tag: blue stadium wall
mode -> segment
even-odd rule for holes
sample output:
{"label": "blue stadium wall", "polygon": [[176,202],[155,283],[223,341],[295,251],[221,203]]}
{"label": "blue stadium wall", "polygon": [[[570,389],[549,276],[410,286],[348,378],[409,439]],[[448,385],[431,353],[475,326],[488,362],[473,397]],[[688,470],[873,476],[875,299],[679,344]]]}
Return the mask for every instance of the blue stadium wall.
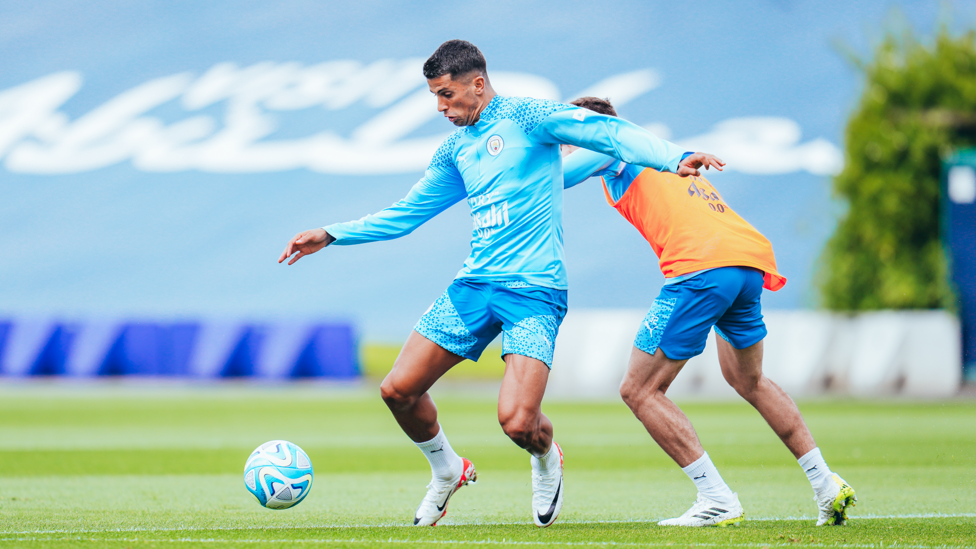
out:
{"label": "blue stadium wall", "polygon": [[48,321],[0,322],[0,374],[15,377],[61,376],[80,377],[151,376],[156,377],[310,379],[351,380],[361,375],[356,334],[350,323],[316,323],[162,322],[133,321],[71,322]]}

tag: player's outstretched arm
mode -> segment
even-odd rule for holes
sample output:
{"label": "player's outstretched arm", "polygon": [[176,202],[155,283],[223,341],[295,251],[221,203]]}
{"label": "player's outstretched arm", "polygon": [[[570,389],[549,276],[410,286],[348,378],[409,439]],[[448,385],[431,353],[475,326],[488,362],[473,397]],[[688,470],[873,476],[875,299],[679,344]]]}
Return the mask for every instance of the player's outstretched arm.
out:
{"label": "player's outstretched arm", "polygon": [[718,171],[722,171],[725,164],[722,160],[713,155],[699,152],[690,155],[681,160],[678,164],[677,175],[686,176],[692,175],[697,176],[701,175],[699,169],[703,167],[707,170],[712,167],[716,168]]}
{"label": "player's outstretched arm", "polygon": [[[564,173],[564,188],[568,189],[579,184],[591,177],[605,175],[609,172],[619,171],[620,163],[613,157],[585,149],[580,149],[572,153],[565,155],[563,163]],[[681,176],[700,176],[700,168],[708,169],[714,167],[721,172],[725,164],[722,160],[713,155],[705,153],[692,153],[679,162],[676,173]]]}
{"label": "player's outstretched arm", "polygon": [[466,191],[459,174],[437,169],[428,169],[423,178],[411,188],[406,197],[387,208],[354,221],[333,224],[317,229],[308,230],[294,236],[289,242],[279,259],[279,263],[290,257],[289,266],[302,257],[316,252],[329,245],[352,245],[393,239],[405,236],[436,215],[466,197]]}
{"label": "player's outstretched arm", "polygon": [[292,238],[286,246],[278,261],[280,263],[289,258],[288,265],[292,265],[302,257],[306,256],[319,251],[335,240],[334,237],[321,228],[300,232]]}
{"label": "player's outstretched arm", "polygon": [[601,174],[614,165],[619,165],[619,161],[604,154],[581,148],[569,154],[564,155],[563,162],[564,188],[569,189],[590,178]]}
{"label": "player's outstretched arm", "polygon": [[533,136],[541,142],[568,144],[604,154],[629,164],[653,168],[678,174],[679,164],[687,150],[675,144],[659,138],[645,129],[618,117],[603,115],[578,107],[570,107],[554,111],[546,116],[532,131]]}
{"label": "player's outstretched arm", "polygon": [[300,233],[291,239],[279,259],[279,263],[290,257],[288,264],[293,264],[302,257],[316,252],[329,245],[352,245],[394,239],[407,235],[424,223],[467,196],[463,180],[454,163],[451,155],[455,139],[450,138],[442,144],[424,175],[400,201],[376,213],[368,215],[358,220],[334,224]]}

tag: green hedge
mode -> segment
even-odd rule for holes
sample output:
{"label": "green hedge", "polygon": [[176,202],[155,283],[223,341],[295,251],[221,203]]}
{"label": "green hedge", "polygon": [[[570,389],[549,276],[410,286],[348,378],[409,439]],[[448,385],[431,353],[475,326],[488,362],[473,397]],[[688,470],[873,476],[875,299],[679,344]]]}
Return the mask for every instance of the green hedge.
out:
{"label": "green hedge", "polygon": [[830,310],[918,309],[953,308],[954,300],[947,272],[947,261],[940,237],[940,160],[952,150],[976,145],[976,32],[954,37],[943,29],[929,46],[909,36],[900,38],[889,35],[878,48],[872,61],[858,64],[865,74],[864,93],[846,128],[845,168],[833,181],[834,194],[850,205],[824,251],[820,278],[823,303]]}

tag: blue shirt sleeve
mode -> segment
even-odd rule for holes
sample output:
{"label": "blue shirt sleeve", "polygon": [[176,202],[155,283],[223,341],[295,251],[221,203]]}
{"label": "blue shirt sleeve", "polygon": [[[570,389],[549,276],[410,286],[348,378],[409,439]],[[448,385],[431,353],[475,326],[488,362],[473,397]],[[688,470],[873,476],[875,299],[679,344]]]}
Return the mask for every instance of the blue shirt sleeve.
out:
{"label": "blue shirt sleeve", "polygon": [[406,197],[380,212],[368,215],[358,220],[325,226],[324,230],[335,238],[334,245],[349,245],[394,239],[407,235],[424,223],[467,196],[463,181],[455,165],[430,166],[422,179],[411,188]]}
{"label": "blue shirt sleeve", "polygon": [[583,149],[578,149],[564,158],[564,188],[570,188],[591,177],[602,176],[608,190],[614,203],[621,199],[636,178],[645,168],[621,162],[616,159],[596,152]]}
{"label": "blue shirt sleeve", "polygon": [[589,110],[576,107],[569,107],[551,113],[533,129],[530,136],[540,142],[549,143],[569,144],[605,154],[627,163],[676,173],[679,162],[686,150],[674,144],[661,139],[639,126],[617,117],[602,115]]}
{"label": "blue shirt sleeve", "polygon": [[602,175],[620,165],[619,161],[604,154],[584,149],[579,149],[563,158],[564,188],[570,188],[592,177]]}

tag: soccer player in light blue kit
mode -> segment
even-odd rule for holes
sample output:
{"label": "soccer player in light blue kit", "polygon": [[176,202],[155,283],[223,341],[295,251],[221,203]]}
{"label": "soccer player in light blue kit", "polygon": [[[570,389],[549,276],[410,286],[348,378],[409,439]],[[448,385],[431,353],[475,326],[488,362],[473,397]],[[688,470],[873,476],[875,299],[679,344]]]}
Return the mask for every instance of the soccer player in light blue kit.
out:
{"label": "soccer player in light blue kit", "polygon": [[467,199],[473,220],[471,252],[453,283],[420,319],[381,386],[381,395],[403,430],[423,452],[430,463],[433,478],[414,518],[414,525],[432,525],[445,515],[451,494],[477,477],[473,464],[455,453],[439,424],[435,405],[427,391],[444,373],[464,359],[476,360],[497,335],[503,332],[503,356],[506,366],[499,396],[498,419],[506,436],[531,454],[533,521],[542,528],[555,522],[563,502],[562,450],[552,441],[553,427],[541,408],[558,329],[567,309],[561,221],[563,183],[560,144],[570,144],[608,154],[626,162],[685,175],[698,174],[697,168],[715,161],[705,154],[685,155],[685,151],[626,121],[551,101],[496,96],[488,78],[484,56],[473,44],[455,39],[441,45],[422,68],[441,111],[458,129],[440,145],[422,179],[396,204],[359,220],[301,232],[290,240],[278,262],[290,257],[289,264],[328,245],[350,245],[402,237],[457,202]]}

